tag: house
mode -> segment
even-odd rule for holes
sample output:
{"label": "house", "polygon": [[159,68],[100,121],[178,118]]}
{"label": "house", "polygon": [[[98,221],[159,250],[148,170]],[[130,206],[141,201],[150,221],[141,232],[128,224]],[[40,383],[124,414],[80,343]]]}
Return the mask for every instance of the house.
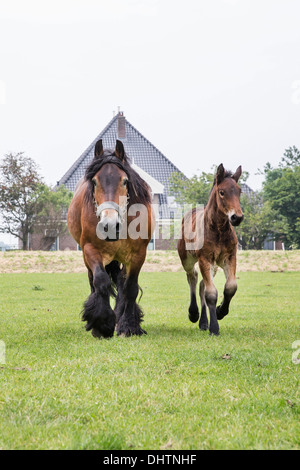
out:
{"label": "house", "polygon": [[0,241],[0,251],[4,252],[5,251],[12,249],[12,247],[4,242]]}
{"label": "house", "polygon": [[[169,193],[169,179],[174,172],[178,172],[185,177],[181,171],[139,131],[125,118],[124,113],[119,111],[99,134],[95,138],[87,148],[57,183],[57,186],[64,184],[69,190],[74,191],[77,183],[84,176],[86,168],[94,157],[94,146],[99,139],[102,139],[104,148],[114,149],[115,145],[116,139],[122,140],[127,155],[133,167],[148,184],[152,191],[153,203],[157,205],[158,211],[158,221],[156,235],[149,245],[149,249],[164,249],[169,247],[170,242],[160,237],[162,225],[167,224],[173,219],[177,206],[173,198]],[[68,233],[57,237],[53,249],[69,249],[73,250],[79,248],[76,243]]]}

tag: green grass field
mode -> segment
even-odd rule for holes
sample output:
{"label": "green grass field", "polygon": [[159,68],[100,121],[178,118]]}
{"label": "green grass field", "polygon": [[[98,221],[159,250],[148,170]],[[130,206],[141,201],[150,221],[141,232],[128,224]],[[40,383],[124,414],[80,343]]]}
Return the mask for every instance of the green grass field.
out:
{"label": "green grass field", "polygon": [[[97,340],[85,331],[80,315],[82,304],[90,291],[86,274],[0,274],[0,339],[5,344],[5,358],[0,365],[0,449],[182,449],[299,449],[300,437],[299,414],[299,379],[300,365],[292,362],[293,342],[300,339],[299,317],[300,305],[300,272],[244,272],[239,274],[238,291],[233,301],[229,316],[220,322],[220,337],[211,337],[187,320],[188,287],[184,273],[148,272],[141,274],[140,281],[144,293],[141,302],[145,315],[143,326],[149,335],[127,338],[115,336],[108,340]],[[224,278],[221,272],[216,279],[221,299]]]}

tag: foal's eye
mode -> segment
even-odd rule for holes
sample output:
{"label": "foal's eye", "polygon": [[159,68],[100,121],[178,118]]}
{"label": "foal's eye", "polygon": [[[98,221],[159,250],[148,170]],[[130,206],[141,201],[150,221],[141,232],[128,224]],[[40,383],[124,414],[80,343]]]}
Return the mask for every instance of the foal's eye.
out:
{"label": "foal's eye", "polygon": [[223,190],[220,190],[219,193],[221,197],[224,197],[225,194]]}

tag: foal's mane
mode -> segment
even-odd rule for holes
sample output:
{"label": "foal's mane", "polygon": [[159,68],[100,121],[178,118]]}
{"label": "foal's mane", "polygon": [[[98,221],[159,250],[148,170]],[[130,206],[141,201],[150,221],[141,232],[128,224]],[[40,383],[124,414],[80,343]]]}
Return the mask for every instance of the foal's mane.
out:
{"label": "foal's mane", "polygon": [[149,186],[131,166],[127,156],[124,152],[123,161],[116,155],[115,151],[108,150],[104,150],[102,155],[93,159],[87,168],[85,174],[85,179],[88,183],[88,187],[85,196],[86,203],[94,203],[94,186],[92,182],[92,179],[101,168],[106,164],[112,163],[119,167],[127,174],[128,180],[127,190],[128,190],[129,205],[138,203],[148,205],[151,203],[151,191]]}
{"label": "foal's mane", "polygon": [[[217,175],[215,175],[214,178],[213,184],[211,188],[211,190],[209,194],[209,199],[217,183]],[[230,170],[225,170],[224,177],[223,179],[230,178],[232,178],[233,174]]]}
{"label": "foal's mane", "polygon": [[[225,170],[223,179],[230,178],[232,178],[233,174],[230,170]],[[215,175],[213,184],[212,188],[216,185],[217,179],[217,175]]]}

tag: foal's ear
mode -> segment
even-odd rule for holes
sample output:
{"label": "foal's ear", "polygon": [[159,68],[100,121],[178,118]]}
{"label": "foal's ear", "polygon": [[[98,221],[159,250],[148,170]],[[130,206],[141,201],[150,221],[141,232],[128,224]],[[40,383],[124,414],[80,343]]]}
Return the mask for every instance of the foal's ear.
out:
{"label": "foal's ear", "polygon": [[236,171],[232,177],[237,183],[242,173],[242,168],[243,167],[239,166]]}
{"label": "foal's ear", "polygon": [[217,169],[216,176],[216,181],[218,185],[222,182],[225,176],[225,170],[223,166],[223,164],[220,164]]}
{"label": "foal's ear", "polygon": [[125,156],[125,152],[124,147],[122,141],[118,140],[116,140],[116,144],[115,151],[116,156],[122,161],[123,161]]}
{"label": "foal's ear", "polygon": [[94,158],[96,158],[100,157],[103,153],[103,146],[102,139],[100,139],[100,141],[99,139],[95,145],[94,154]]}

